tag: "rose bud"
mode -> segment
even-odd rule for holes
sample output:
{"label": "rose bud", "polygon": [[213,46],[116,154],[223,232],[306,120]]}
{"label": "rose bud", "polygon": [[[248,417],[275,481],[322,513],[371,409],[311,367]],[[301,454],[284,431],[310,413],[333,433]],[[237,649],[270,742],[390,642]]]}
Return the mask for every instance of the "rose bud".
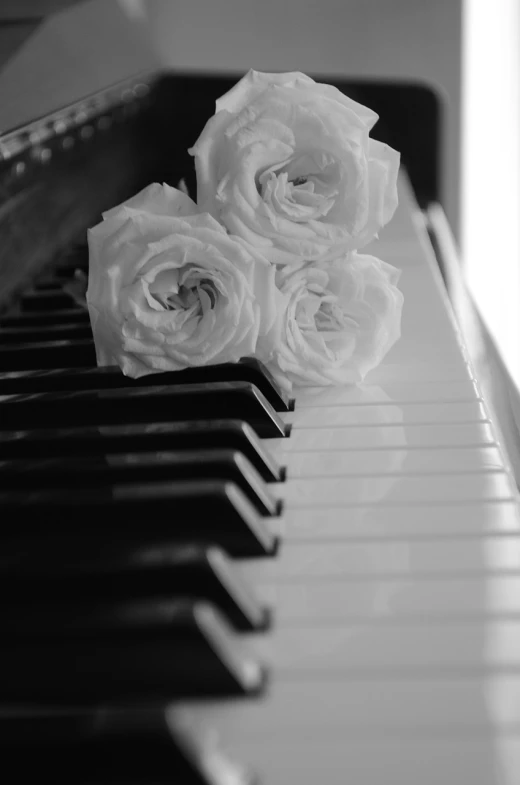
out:
{"label": "rose bud", "polygon": [[[263,357],[272,373],[282,386],[289,390],[292,384],[319,386],[362,382],[367,373],[379,363],[399,337],[403,296],[396,286],[400,273],[396,268],[374,257],[354,253],[347,259],[342,257],[326,264],[311,263],[284,276],[279,274],[279,285],[286,304],[282,322],[280,341],[275,351],[269,354],[270,348],[266,346]],[[258,352],[261,357],[264,345],[259,340]]]}

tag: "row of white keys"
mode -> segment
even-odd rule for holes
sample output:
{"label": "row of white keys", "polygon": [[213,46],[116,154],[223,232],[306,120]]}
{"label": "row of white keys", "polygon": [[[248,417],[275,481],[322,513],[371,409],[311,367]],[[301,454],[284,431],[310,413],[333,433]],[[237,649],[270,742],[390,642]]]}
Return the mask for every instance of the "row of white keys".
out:
{"label": "row of white keys", "polygon": [[520,780],[520,519],[515,485],[454,330],[423,238],[415,232],[410,204],[401,184],[401,207],[381,246],[380,256],[403,268],[402,287],[405,293],[402,340],[363,387],[299,392],[295,412],[286,416],[294,425],[290,439],[270,441],[272,451],[287,468],[287,482],[276,489],[285,502],[284,515],[272,525],[282,535],[283,545],[277,559],[242,562],[242,573],[274,610],[275,628],[264,636],[248,636],[252,649],[271,665],[271,685],[259,700],[201,702],[177,708],[189,721],[217,727],[232,752],[253,766],[265,785],[347,785],[438,785],[439,781],[477,785],[516,785]]}

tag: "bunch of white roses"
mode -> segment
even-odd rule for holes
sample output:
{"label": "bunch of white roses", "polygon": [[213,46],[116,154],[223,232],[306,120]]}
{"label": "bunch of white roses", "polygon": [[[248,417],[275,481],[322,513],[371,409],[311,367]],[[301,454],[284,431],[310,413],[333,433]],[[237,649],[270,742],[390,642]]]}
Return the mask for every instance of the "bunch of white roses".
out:
{"label": "bunch of white roses", "polygon": [[104,214],[104,221],[89,231],[90,266],[87,298],[99,365],[119,364],[124,373],[135,378],[149,373],[231,361],[254,355],[264,362],[285,389],[295,384],[322,385],[358,382],[379,362],[399,337],[403,294],[396,288],[399,271],[379,259],[358,253],[391,218],[397,205],[396,182],[400,155],[389,147],[368,137],[378,115],[327,84],[318,84],[302,73],[268,74],[251,71],[217,102],[216,109],[190,152],[195,158],[197,181],[197,205],[186,193],[166,185],[153,184],[132,198]]}

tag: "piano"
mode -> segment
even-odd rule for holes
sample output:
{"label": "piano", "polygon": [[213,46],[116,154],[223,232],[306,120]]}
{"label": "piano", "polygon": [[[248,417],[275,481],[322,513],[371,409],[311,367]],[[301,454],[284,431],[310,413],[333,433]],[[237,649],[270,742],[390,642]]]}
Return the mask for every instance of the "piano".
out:
{"label": "piano", "polygon": [[[520,522],[516,481],[447,295],[432,240],[431,205],[436,199],[436,102],[430,91],[415,86],[345,82],[335,83],[381,113],[381,136],[404,152],[397,214],[368,250],[402,270],[401,286],[405,296],[402,338],[361,386],[297,390],[291,402],[253,362],[211,370],[208,375],[158,374],[133,383],[114,369],[96,369],[89,324],[78,293],[87,268],[85,232],[105,210],[154,180],[195,185],[186,150],[232,78],[145,73],[0,136],[1,189],[0,442],[0,496],[4,510],[0,570],[3,640],[0,656],[0,746],[6,782],[123,782],[222,785],[347,785],[516,785],[520,780]],[[176,421],[169,420],[161,397],[176,394],[181,403]],[[398,95],[407,112],[398,127],[389,110]],[[422,116],[426,132],[414,133]]]}

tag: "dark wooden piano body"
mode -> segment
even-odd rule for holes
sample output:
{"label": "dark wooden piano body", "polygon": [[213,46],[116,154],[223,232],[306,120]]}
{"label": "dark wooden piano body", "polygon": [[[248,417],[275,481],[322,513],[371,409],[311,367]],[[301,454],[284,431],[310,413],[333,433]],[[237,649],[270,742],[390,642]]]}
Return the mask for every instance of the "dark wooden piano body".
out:
{"label": "dark wooden piano body", "polygon": [[[125,199],[150,182],[159,181],[175,185],[184,177],[193,194],[195,190],[193,162],[187,151],[214,110],[214,101],[232,86],[237,78],[224,76],[146,74],[115,86],[0,137],[0,200],[1,208],[0,303],[5,309],[15,289],[30,278],[56,263],[56,257],[74,242],[83,240],[86,229],[99,221],[101,212]],[[440,108],[435,93],[419,85],[332,80],[344,91],[375,109],[382,117],[374,134],[403,152],[403,163],[409,170],[419,202],[423,205],[438,198],[438,159]]]}

